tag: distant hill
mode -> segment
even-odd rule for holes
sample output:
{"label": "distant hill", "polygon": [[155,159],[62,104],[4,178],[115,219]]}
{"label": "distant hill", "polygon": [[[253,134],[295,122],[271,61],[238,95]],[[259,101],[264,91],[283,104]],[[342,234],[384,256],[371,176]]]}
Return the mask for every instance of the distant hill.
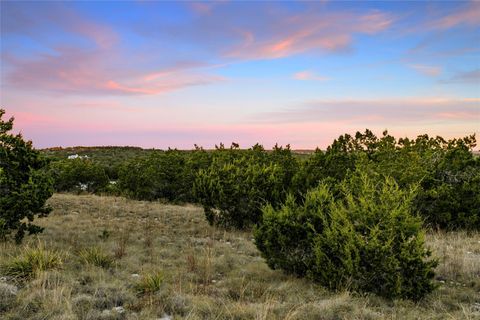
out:
{"label": "distant hill", "polygon": [[[146,149],[140,147],[128,146],[93,146],[89,147],[85,146],[76,146],[72,147],[56,147],[41,149],[40,151],[53,160],[58,160],[65,159],[72,155],[87,156],[100,162],[109,161],[117,162],[119,160],[125,160],[125,159],[143,155],[156,151],[161,152],[166,150],[152,148]],[[293,153],[301,157],[312,154],[316,150],[298,149],[293,151]],[[182,151],[189,152],[193,149],[188,150],[179,150]],[[207,149],[207,151],[211,151],[212,150]]]}

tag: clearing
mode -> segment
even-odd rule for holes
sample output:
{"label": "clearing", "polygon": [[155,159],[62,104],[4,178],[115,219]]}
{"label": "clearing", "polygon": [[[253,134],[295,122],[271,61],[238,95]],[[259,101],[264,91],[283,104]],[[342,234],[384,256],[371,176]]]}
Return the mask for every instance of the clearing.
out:
{"label": "clearing", "polygon": [[[21,247],[7,242],[0,244],[0,264],[7,264],[26,247],[41,247],[60,252],[63,262],[61,267],[39,272],[32,279],[20,281],[4,276],[0,281],[0,318],[5,319],[418,319],[480,319],[480,233],[450,232],[430,232],[427,237],[428,245],[440,260],[436,275],[439,288],[420,303],[399,300],[390,301],[371,295],[343,292],[331,292],[307,280],[285,275],[280,271],[270,270],[254,245],[251,232],[227,232],[210,226],[205,222],[202,208],[191,205],[180,206],[151,202],[135,201],[117,197],[109,197],[57,194],[48,201],[55,210],[47,217],[36,221],[47,229],[37,237],[27,237]],[[145,275],[154,274],[163,274],[163,282],[155,293],[138,293],[139,284]],[[97,260],[85,258],[85,251],[101,256],[104,252],[107,267],[95,266]]]}

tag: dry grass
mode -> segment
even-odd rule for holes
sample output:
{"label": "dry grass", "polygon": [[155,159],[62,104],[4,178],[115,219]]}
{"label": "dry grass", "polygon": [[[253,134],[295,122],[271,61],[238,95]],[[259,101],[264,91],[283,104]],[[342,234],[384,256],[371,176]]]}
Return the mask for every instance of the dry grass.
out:
{"label": "dry grass", "polygon": [[[0,265],[22,255],[25,246],[33,247],[40,241],[47,249],[64,257],[61,269],[41,270],[30,280],[18,282],[8,277],[0,281],[0,319],[158,319],[168,315],[173,319],[438,319],[480,319],[480,234],[459,232],[428,234],[428,244],[440,260],[437,274],[438,290],[419,303],[399,300],[391,302],[375,296],[343,292],[333,293],[303,279],[298,279],[268,268],[256,249],[249,232],[228,232],[208,226],[200,208],[193,206],[177,206],[128,200],[121,198],[56,194],[50,201],[55,210],[49,217],[37,221],[47,229],[38,238],[28,238],[22,246],[11,244],[0,244]],[[81,253],[93,251],[115,259],[109,268],[87,263]],[[143,290],[139,295],[139,285],[143,284]],[[18,286],[19,290],[15,293],[12,286]]]}

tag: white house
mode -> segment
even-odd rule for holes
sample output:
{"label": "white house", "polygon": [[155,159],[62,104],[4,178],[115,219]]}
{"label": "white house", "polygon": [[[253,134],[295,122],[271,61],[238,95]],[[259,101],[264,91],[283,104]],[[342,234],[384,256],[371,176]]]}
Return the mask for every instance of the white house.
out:
{"label": "white house", "polygon": [[73,154],[75,155],[70,155],[66,158],[71,159],[75,159],[80,158],[87,159],[89,158],[88,155],[79,156],[78,154]]}

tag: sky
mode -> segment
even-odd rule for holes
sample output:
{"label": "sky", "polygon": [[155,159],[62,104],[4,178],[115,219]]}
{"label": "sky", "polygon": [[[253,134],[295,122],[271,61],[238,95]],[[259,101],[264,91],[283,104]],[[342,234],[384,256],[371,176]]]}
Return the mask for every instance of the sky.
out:
{"label": "sky", "polygon": [[370,129],[379,134],[386,129],[397,137],[414,137],[420,134],[453,138],[480,132],[480,1],[422,1],[348,2],[344,1],[294,2],[241,2],[229,1],[207,2],[106,1],[98,2],[19,2],[1,1],[0,48],[1,59],[0,106],[15,119],[15,130],[19,131],[38,148],[76,146],[125,145],[145,147],[191,149],[195,144],[209,148],[222,142],[228,145],[233,141],[246,148],[258,142],[269,148],[276,143],[298,149],[324,148],[340,135]]}

